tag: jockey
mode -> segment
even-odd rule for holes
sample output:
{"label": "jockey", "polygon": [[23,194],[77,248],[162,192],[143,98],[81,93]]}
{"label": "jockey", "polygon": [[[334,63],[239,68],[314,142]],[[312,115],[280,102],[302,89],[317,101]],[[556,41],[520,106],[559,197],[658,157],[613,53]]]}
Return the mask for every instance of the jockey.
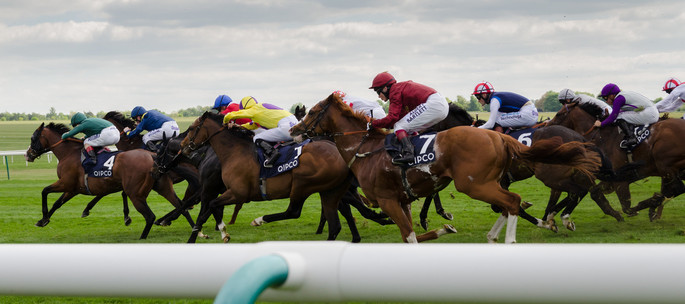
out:
{"label": "jockey", "polygon": [[338,90],[331,93],[342,98],[343,102],[352,108],[356,112],[363,112],[367,116],[377,119],[381,119],[387,116],[382,106],[376,102],[355,96],[351,96],[342,91]]}
{"label": "jockey", "polygon": [[606,103],[596,98],[589,96],[585,94],[576,94],[569,89],[562,89],[559,93],[558,97],[559,101],[562,105],[573,103],[584,104],[588,104],[586,103],[592,104],[602,109],[606,116],[612,112],[612,108]]}
{"label": "jockey", "polygon": [[79,112],[72,116],[71,120],[71,124],[74,128],[68,132],[62,135],[62,140],[73,136],[79,133],[84,133],[86,137],[83,143],[84,148],[92,163],[96,165],[97,157],[94,148],[98,147],[102,147],[110,145],[114,145],[119,142],[120,136],[118,129],[109,121],[99,118],[87,118],[83,113]]}
{"label": "jockey", "polygon": [[606,99],[607,103],[612,105],[612,112],[607,118],[602,121],[597,120],[594,124],[595,127],[603,127],[615,122],[624,134],[627,147],[634,147],[637,143],[637,139],[633,133],[631,124],[651,124],[657,122],[659,117],[658,111],[651,100],[644,96],[638,93],[630,91],[622,91],[616,84],[610,83],[604,86],[599,96]]}
{"label": "jockey", "polygon": [[[665,84],[662,90],[669,94],[667,97],[656,103],[656,107],[659,112],[671,112],[677,110],[685,101],[685,85],[675,78],[670,78]],[[683,115],[683,119],[685,119],[685,115]]]}
{"label": "jockey", "polygon": [[397,82],[389,72],[383,72],[376,75],[370,88],[376,92],[381,100],[389,102],[388,115],[384,118],[371,121],[367,128],[393,128],[394,132],[402,146],[401,155],[391,160],[395,164],[406,164],[414,161],[414,148],[408,137],[408,133],[418,132],[430,127],[446,118],[449,108],[447,101],[442,95],[432,88],[412,81]]}
{"label": "jockey", "polygon": [[538,112],[532,101],[525,97],[515,93],[509,92],[495,92],[493,86],[488,82],[480,82],[475,88],[473,94],[478,101],[483,107],[486,103],[490,105],[490,116],[487,122],[478,128],[495,129],[499,126],[503,128],[507,127],[512,128],[530,127],[536,124],[538,117]]}
{"label": "jockey", "polygon": [[130,138],[138,134],[144,130],[148,131],[142,138],[146,148],[151,151],[156,151],[155,142],[165,138],[170,138],[180,134],[178,125],[173,119],[155,110],[148,111],[141,106],[136,106],[131,112],[131,116],[138,123],[136,128],[129,132],[130,129],[126,128],[124,130],[129,138]]}
{"label": "jockey", "polygon": [[262,131],[255,135],[253,139],[256,145],[264,149],[266,159],[263,165],[268,168],[273,166],[273,163],[279,158],[280,152],[274,148],[275,143],[283,141],[288,141],[292,140],[289,129],[299,123],[293,114],[274,105],[266,103],[259,103],[251,96],[247,96],[242,99],[240,103],[240,110],[227,113],[224,117],[224,124],[228,123],[232,120],[239,118],[248,118],[253,121],[239,126],[251,130],[255,130],[261,127],[267,130]]}

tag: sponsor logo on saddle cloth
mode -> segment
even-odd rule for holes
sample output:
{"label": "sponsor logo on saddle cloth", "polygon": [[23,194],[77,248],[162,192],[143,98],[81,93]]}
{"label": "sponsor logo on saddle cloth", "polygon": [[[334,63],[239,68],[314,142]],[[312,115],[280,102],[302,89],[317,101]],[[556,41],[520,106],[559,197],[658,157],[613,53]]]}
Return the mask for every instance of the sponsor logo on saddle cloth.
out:
{"label": "sponsor logo on saddle cloth", "polygon": [[277,160],[271,168],[265,168],[263,165],[266,159],[261,148],[257,148],[257,155],[258,163],[261,164],[260,173],[260,178],[269,178],[291,170],[299,166],[299,157],[302,152],[302,147],[312,141],[308,139],[299,144],[293,141],[279,144],[275,147],[281,154]]}
{"label": "sponsor logo on saddle cloth", "polygon": [[90,177],[112,177],[112,170],[117,154],[122,151],[111,151],[103,149],[97,153],[97,162],[94,166],[92,163],[89,156],[83,152],[81,156],[82,165],[86,174]]}
{"label": "sponsor logo on saddle cloth", "polygon": [[619,144],[621,148],[630,150],[631,151],[649,137],[651,133],[649,129],[649,125],[636,125],[633,129],[633,133],[637,139],[637,143],[632,147],[627,147],[626,140],[622,140]]}
{"label": "sponsor logo on saddle cloth", "polygon": [[[436,157],[434,149],[434,144],[437,133],[435,132],[429,132],[414,136],[410,136],[410,140],[414,146],[414,162],[409,163],[409,167],[417,166],[418,165],[431,163],[435,161]],[[391,133],[386,136],[384,145],[386,150],[391,157],[394,157],[400,154],[401,146],[394,133]]]}
{"label": "sponsor logo on saddle cloth", "polygon": [[522,129],[508,129],[505,133],[516,139],[523,144],[529,147],[530,147],[532,143],[532,139],[533,135],[537,129],[538,128],[526,128]]}

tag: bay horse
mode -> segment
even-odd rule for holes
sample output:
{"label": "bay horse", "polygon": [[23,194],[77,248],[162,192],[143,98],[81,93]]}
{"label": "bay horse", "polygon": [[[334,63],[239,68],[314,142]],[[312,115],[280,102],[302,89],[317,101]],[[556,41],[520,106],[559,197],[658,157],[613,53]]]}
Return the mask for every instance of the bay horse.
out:
{"label": "bay horse", "polygon": [[[600,128],[594,128],[593,124],[600,116],[602,112],[600,108],[591,104],[584,104],[572,103],[561,108],[549,123],[566,126],[580,133],[601,148],[611,161],[618,175],[627,175],[629,179],[623,182],[603,183],[604,189],[616,191],[624,212],[629,215],[635,215],[639,210],[650,208],[649,217],[652,221],[660,218],[664,202],[673,198],[685,192],[685,185],[682,181],[685,165],[685,142],[679,140],[680,136],[685,133],[685,120],[679,119],[662,119],[648,127],[650,135],[632,151],[630,161],[628,153],[618,145],[624,137],[616,126],[611,126]],[[661,176],[661,193],[656,193],[651,197],[638,203],[635,207],[631,207],[631,199],[628,183],[642,179],[649,176]]]}
{"label": "bay horse", "polygon": [[[144,144],[140,134],[129,138],[124,131],[124,128],[135,129],[136,123],[133,119],[127,118],[121,113],[117,111],[110,111],[102,118],[109,121],[120,131],[120,139],[116,146],[119,151],[126,151],[143,148]],[[184,180],[188,180],[188,185],[184,196],[184,200],[189,199],[189,200],[196,199],[195,194],[199,188],[199,179],[196,172],[192,172],[192,168],[185,166],[185,168],[174,169],[169,174],[175,184]],[[126,226],[130,225],[131,221],[126,193],[122,191],[124,222]],[[89,202],[82,213],[82,217],[87,217],[92,209],[103,196],[97,196]],[[191,226],[194,224],[190,215],[188,212],[182,213]],[[155,221],[155,224],[162,225],[170,225],[170,222],[165,222],[163,217]]]}
{"label": "bay horse", "polygon": [[[541,140],[528,147],[509,136],[488,130],[462,126],[439,132],[434,139],[435,161],[408,169],[403,173],[401,168],[392,164],[389,154],[384,152],[384,141],[387,133],[377,129],[366,131],[369,118],[360,113],[354,113],[338,96],[331,94],[328,98],[316,104],[299,124],[291,128],[291,136],[314,136],[326,134],[333,137],[339,152],[357,178],[362,189],[369,200],[378,204],[384,213],[388,214],[400,230],[402,241],[412,243],[435,239],[447,231],[425,233],[417,236],[413,229],[411,206],[414,197],[425,197],[453,182],[456,189],[472,198],[495,205],[503,210],[501,218],[506,218],[507,228],[505,243],[516,243],[516,227],[521,199],[519,195],[503,189],[498,182],[510,167],[514,157],[530,163],[539,162],[565,164],[589,176],[599,167],[599,157],[596,152],[586,150],[583,142],[562,143],[559,138]],[[505,222],[498,221],[491,231],[499,233]],[[358,157],[362,151],[366,157]]]}
{"label": "bay horse", "polygon": [[[290,204],[285,212],[264,216],[253,221],[253,225],[285,219],[298,218],[305,200],[312,194],[318,192],[321,198],[323,211],[328,223],[328,239],[334,241],[341,229],[337,215],[338,203],[349,187],[351,178],[350,172],[331,141],[314,141],[302,147],[298,160],[299,164],[296,168],[267,179],[262,193],[259,181],[260,165],[257,161],[254,153],[256,148],[252,140],[254,132],[238,127],[223,127],[223,116],[207,112],[194,121],[181,145],[183,153],[187,154],[205,144],[210,143],[221,163],[221,176],[226,189],[218,198],[212,200],[206,208],[202,206],[192,233],[188,242],[195,242],[198,233],[213,210],[225,205],[284,198],[290,198]],[[225,226],[220,227],[224,243],[230,239]],[[348,225],[353,225],[354,221],[348,219]]]}
{"label": "bay horse", "polygon": [[[150,173],[153,165],[152,155],[149,151],[139,150],[126,151],[118,154],[114,163],[111,177],[93,178],[87,178],[81,163],[81,151],[83,147],[83,141],[71,138],[62,140],[61,136],[70,129],[66,125],[51,123],[46,126],[44,122],[34,132],[31,138],[31,143],[26,153],[26,160],[31,162],[44,153],[52,151],[59,161],[57,168],[58,180],[42,189],[42,208],[43,218],[35,224],[39,227],[44,227],[50,222],[50,218],[56,209],[78,194],[102,196],[115,192],[124,191],[135,207],[143,216],[146,222],[140,238],[145,240],[156,217],[145,200],[152,189],[153,189],[172,203],[180,204],[172,186],[171,180],[165,176],[155,180]],[[48,211],[47,197],[49,193],[58,192],[63,193]]]}

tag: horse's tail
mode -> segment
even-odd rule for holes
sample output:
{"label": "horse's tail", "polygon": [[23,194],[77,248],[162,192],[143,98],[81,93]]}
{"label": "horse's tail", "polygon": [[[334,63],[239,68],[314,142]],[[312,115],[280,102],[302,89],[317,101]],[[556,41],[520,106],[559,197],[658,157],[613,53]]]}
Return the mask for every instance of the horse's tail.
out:
{"label": "horse's tail", "polygon": [[594,172],[598,172],[601,165],[601,156],[596,152],[587,148],[593,144],[574,141],[566,143],[564,143],[561,137],[557,136],[545,139],[536,140],[530,147],[525,146],[512,137],[507,135],[502,134],[501,136],[507,148],[513,156],[530,163],[540,162],[538,163],[567,165],[577,170],[591,178],[594,178]]}

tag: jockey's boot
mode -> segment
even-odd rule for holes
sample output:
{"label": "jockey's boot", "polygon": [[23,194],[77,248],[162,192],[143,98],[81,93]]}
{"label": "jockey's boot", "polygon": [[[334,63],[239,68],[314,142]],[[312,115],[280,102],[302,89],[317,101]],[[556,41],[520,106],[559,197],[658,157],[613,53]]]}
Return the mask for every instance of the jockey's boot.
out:
{"label": "jockey's boot", "polygon": [[259,139],[256,142],[257,145],[261,147],[264,151],[265,157],[265,161],[263,165],[266,168],[271,168],[280,155],[280,152],[272,146],[272,144],[266,141]]}
{"label": "jockey's boot", "polygon": [[397,165],[400,164],[408,164],[414,161],[414,147],[410,140],[409,141],[409,137],[404,137],[400,139],[401,146],[401,153],[399,157],[393,158],[392,162]]}
{"label": "jockey's boot", "polygon": [[91,162],[93,165],[97,164],[97,156],[96,152],[92,146],[87,146],[85,149],[86,153],[89,157]]}
{"label": "jockey's boot", "polygon": [[144,149],[153,152],[157,152],[158,149],[156,143],[154,142],[155,141],[149,140],[145,145]]}
{"label": "jockey's boot", "polygon": [[622,119],[620,119],[616,121],[618,126],[624,134],[624,138],[626,142],[626,147],[630,149],[630,148],[634,147],[637,143],[637,139],[634,134],[632,125],[630,124],[626,121]]}

